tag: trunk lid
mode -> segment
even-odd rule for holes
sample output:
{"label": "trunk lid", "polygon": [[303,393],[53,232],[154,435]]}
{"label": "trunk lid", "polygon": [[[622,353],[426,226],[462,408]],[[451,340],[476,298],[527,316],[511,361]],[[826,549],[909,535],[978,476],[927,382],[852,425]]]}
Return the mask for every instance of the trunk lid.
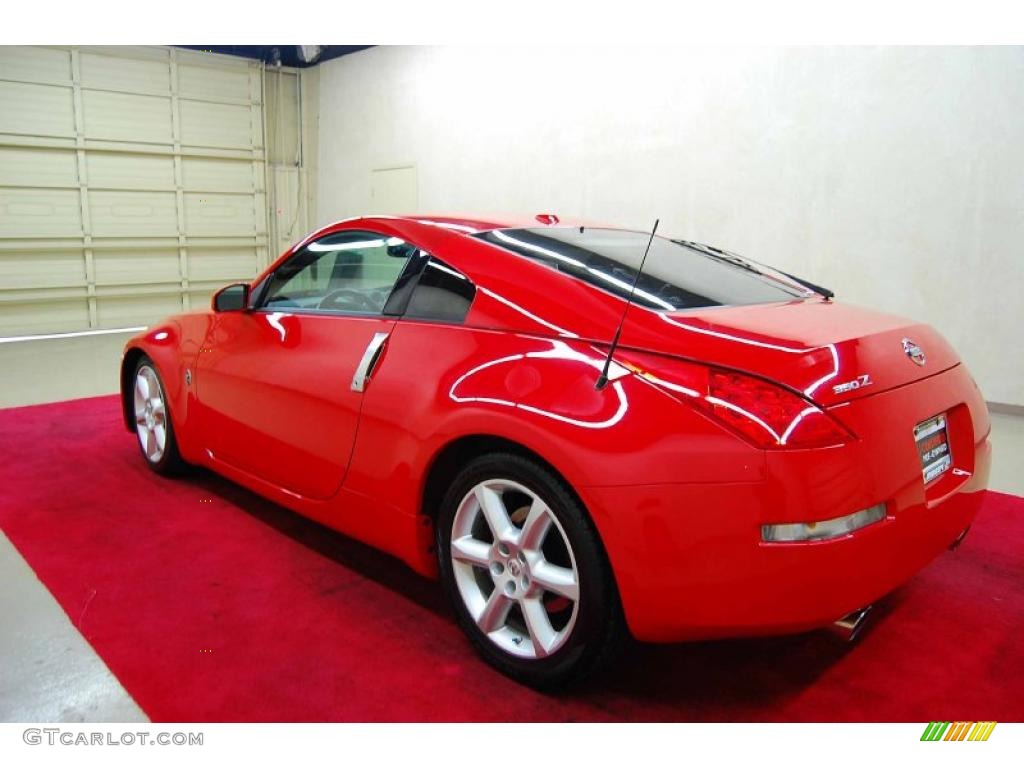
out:
{"label": "trunk lid", "polygon": [[824,407],[875,394],[928,377],[956,365],[960,359],[946,340],[930,326],[892,315],[832,301],[813,299],[781,303],[712,308],[682,312],[647,312],[631,316],[623,333],[623,344],[752,373],[789,386]]}

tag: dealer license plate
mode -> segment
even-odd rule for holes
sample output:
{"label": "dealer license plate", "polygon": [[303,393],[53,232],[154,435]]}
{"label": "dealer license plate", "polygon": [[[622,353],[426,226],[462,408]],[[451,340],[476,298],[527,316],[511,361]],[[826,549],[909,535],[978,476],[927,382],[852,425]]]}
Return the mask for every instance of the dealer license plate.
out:
{"label": "dealer license plate", "polygon": [[951,456],[949,447],[946,415],[942,414],[929,419],[917,425],[914,429],[914,436],[921,463],[924,482],[927,484],[941,475],[951,467]]}

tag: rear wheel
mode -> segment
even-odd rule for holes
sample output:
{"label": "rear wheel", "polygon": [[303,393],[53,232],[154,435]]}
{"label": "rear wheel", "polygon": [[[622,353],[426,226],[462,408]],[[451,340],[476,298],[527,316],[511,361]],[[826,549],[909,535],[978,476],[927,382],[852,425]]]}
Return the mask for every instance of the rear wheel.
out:
{"label": "rear wheel", "polygon": [[614,654],[624,633],[617,592],[600,542],[582,507],[562,481],[544,467],[528,459],[510,454],[491,454],[470,462],[456,478],[444,500],[437,527],[440,572],[460,623],[484,659],[505,674],[538,688],[571,683],[593,672]]}
{"label": "rear wheel", "polygon": [[132,397],[136,432],[141,452],[150,468],[162,475],[177,474],[186,467],[179,454],[170,415],[169,407],[161,379],[152,361],[143,355],[136,364]]}

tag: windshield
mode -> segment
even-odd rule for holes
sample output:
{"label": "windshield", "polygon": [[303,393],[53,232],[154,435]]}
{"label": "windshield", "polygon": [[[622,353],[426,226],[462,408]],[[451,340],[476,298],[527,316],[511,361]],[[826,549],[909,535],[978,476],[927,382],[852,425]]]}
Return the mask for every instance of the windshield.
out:
{"label": "windshield", "polygon": [[[714,306],[754,304],[787,301],[809,295],[803,288],[770,274],[763,274],[749,265],[730,262],[731,256],[718,255],[711,250],[655,236],[633,298],[636,304],[657,310],[670,311]],[[493,230],[476,235],[481,239],[548,266],[622,298],[628,297],[649,238],[649,233],[597,228],[547,228]]]}

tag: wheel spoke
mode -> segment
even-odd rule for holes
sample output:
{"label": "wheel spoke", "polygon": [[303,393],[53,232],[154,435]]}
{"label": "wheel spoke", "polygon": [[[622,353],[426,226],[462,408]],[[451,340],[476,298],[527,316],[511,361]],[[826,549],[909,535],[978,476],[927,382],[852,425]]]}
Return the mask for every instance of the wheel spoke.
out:
{"label": "wheel spoke", "polygon": [[154,434],[154,431],[147,428],[145,431],[145,454],[151,459],[153,459],[156,452],[156,438]]}
{"label": "wheel spoke", "polygon": [[550,513],[546,504],[538,498],[534,498],[527,516],[520,533],[520,547],[525,550],[538,550],[543,543],[551,524]]}
{"label": "wheel spoke", "polygon": [[514,528],[500,495],[491,488],[481,485],[476,490],[476,497],[486,521],[496,541],[509,540],[514,534]]}
{"label": "wheel spoke", "polygon": [[161,424],[156,424],[153,430],[156,440],[156,446],[161,453],[164,449],[166,441],[166,432],[165,427]]}
{"label": "wheel spoke", "polygon": [[490,633],[502,628],[505,624],[508,613],[513,601],[496,587],[487,600],[482,610],[476,619],[479,628],[485,633]]}
{"label": "wheel spoke", "polygon": [[531,567],[532,580],[534,584],[546,590],[565,597],[573,601],[579,601],[579,587],[573,570],[555,565],[545,560],[542,560]]}
{"label": "wheel spoke", "polygon": [[150,391],[149,383],[144,372],[140,372],[136,379],[136,390],[143,402],[149,399]]}
{"label": "wheel spoke", "polygon": [[533,646],[536,656],[541,657],[546,656],[557,638],[557,634],[552,625],[546,610],[540,598],[526,598],[520,601],[520,605]]}
{"label": "wheel spoke", "polygon": [[485,568],[489,567],[490,544],[475,539],[471,536],[465,536],[451,541],[451,554],[453,559]]}

